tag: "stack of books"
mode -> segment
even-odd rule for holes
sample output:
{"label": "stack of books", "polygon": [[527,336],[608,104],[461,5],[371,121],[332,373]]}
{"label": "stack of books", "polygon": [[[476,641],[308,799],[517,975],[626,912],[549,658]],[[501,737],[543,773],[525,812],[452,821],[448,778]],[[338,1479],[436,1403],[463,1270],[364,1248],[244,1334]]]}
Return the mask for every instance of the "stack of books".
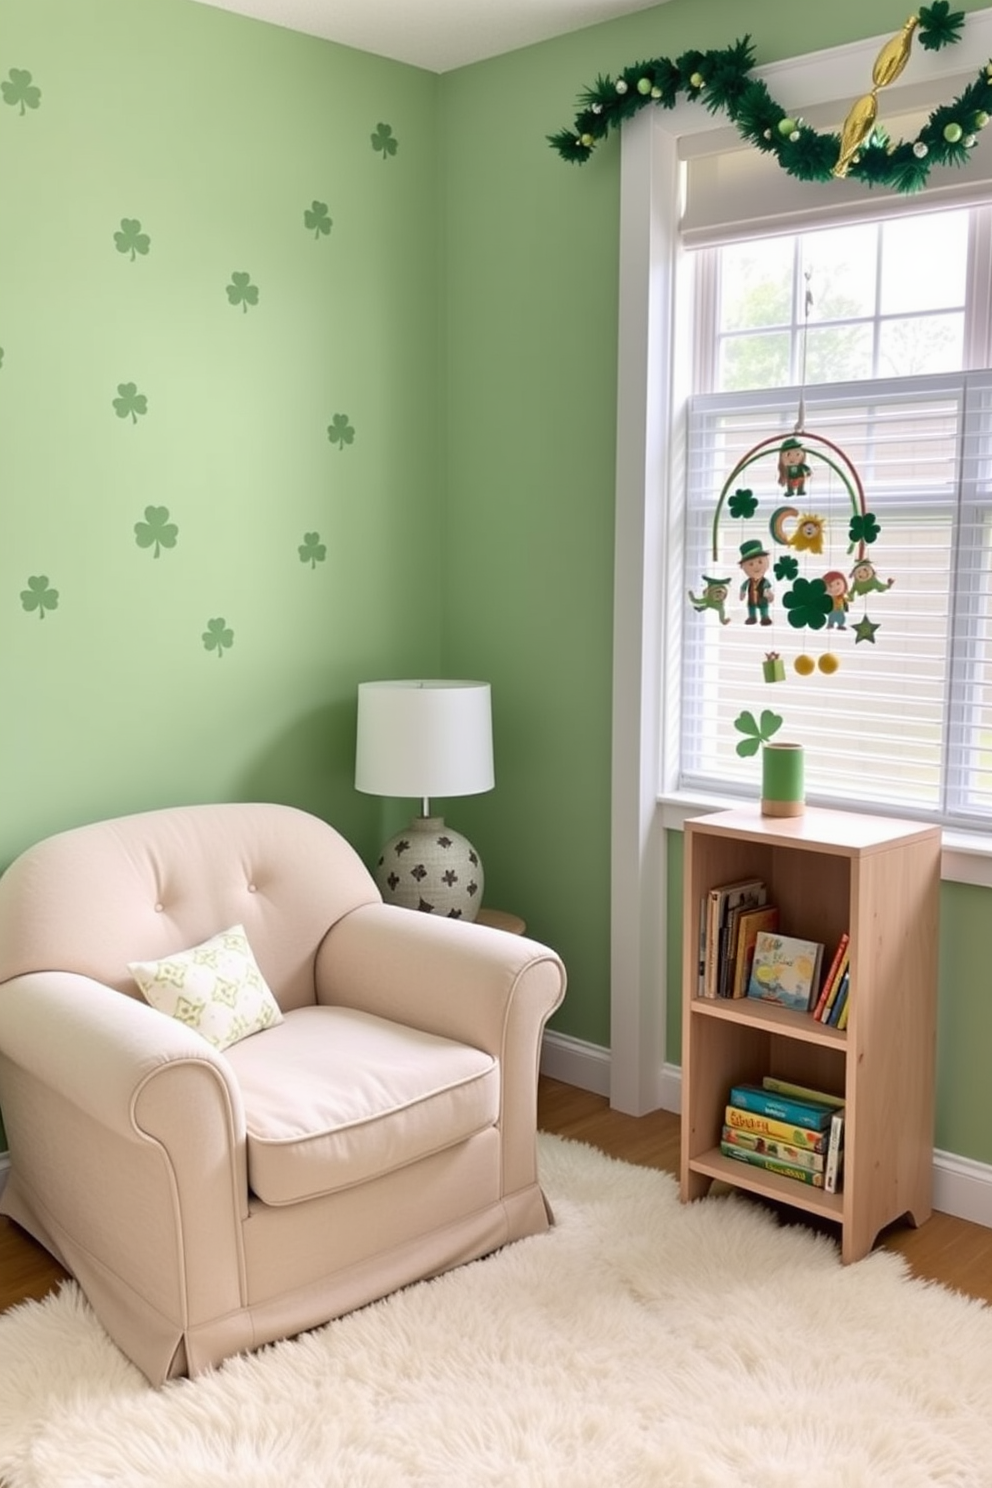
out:
{"label": "stack of books", "polygon": [[766,1075],[760,1085],[740,1084],[732,1087],[726,1109],[719,1150],[726,1156],[828,1192],[840,1192],[843,1159],[844,1103],[840,1097]]}
{"label": "stack of books", "polygon": [[759,931],[777,927],[779,915],[777,907],[768,904],[767,885],[760,879],[747,879],[713,887],[703,898],[700,908],[698,995],[707,998],[739,998],[746,995],[749,983],[752,955]]}

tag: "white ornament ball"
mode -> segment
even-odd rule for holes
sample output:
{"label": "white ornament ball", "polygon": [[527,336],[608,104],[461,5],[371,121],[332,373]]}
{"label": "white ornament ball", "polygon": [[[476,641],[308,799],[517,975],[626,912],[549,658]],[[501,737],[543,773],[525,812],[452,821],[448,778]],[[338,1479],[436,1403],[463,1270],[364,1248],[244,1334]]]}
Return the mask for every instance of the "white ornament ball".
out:
{"label": "white ornament ball", "polygon": [[923,141],[916,141],[913,146],[913,153],[917,158],[922,159],[928,155],[928,147]]}
{"label": "white ornament ball", "polygon": [[628,85],[625,80],[621,79],[616,83],[616,90],[617,94],[622,95],[626,94],[628,90]]}

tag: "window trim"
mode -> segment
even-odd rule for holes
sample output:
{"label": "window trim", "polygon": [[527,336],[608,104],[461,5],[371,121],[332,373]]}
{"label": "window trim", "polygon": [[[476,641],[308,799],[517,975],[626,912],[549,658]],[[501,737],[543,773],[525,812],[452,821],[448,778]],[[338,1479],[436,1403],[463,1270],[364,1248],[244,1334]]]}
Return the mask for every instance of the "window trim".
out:
{"label": "window trim", "polygon": [[[647,420],[647,407],[674,409],[677,403],[670,265],[676,252],[680,189],[679,139],[719,127],[700,106],[683,103],[671,110],[647,109],[624,124],[621,137],[620,280],[619,297],[611,811],[611,1106],[632,1114],[678,1106],[677,1050],[665,1050],[667,1008],[666,831],[680,829],[686,817],[740,803],[690,797],[673,789],[670,720],[674,703],[660,664],[673,642],[662,622],[668,610],[667,575],[668,547],[680,537],[667,523],[671,454],[658,422]],[[852,77],[869,76],[884,36],[757,69],[784,107],[803,107],[848,96]],[[944,832],[943,879],[992,887],[992,834]],[[927,57],[929,76],[935,80],[960,73],[973,51],[975,68],[992,53],[992,9],[970,14],[962,46]]]}

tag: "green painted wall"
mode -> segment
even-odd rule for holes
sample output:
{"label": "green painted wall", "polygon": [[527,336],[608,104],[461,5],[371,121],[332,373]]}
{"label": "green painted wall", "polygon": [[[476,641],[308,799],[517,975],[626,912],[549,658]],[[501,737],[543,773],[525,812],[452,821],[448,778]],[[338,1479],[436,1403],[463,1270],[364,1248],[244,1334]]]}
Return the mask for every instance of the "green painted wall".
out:
{"label": "green painted wall", "polygon": [[[615,139],[581,170],[559,160],[544,136],[571,121],[582,87],[640,57],[724,44],[749,30],[763,62],[893,29],[903,18],[862,0],[788,9],[770,0],[682,0],[440,77],[181,0],[0,0],[0,78],[15,86],[0,102],[0,446],[4,452],[0,573],[0,867],[36,838],[88,819],[180,801],[263,798],[291,801],[335,821],[369,858],[404,810],[356,795],[352,785],[355,684],[364,677],[433,672],[483,677],[494,683],[497,791],[451,804],[449,815],[484,850],[488,901],[519,911],[567,960],[571,992],[554,1026],[599,1045],[609,1043],[609,824],[619,160]],[[949,1071],[970,1068],[971,1000],[962,992],[956,1018],[943,1003],[940,1145],[992,1161],[974,1147],[980,1079],[948,1095]],[[957,944],[973,974],[944,973],[976,986],[982,892],[962,891]],[[678,1059],[678,1007],[671,998],[669,1057]],[[673,922],[669,977],[677,985],[678,925]],[[354,429],[352,443],[331,443],[327,430]],[[148,540],[175,526],[172,547]]]}
{"label": "green painted wall", "polygon": [[84,820],[181,801],[263,797],[290,801],[326,815],[368,849],[379,839],[379,804],[353,792],[354,693],[360,677],[436,669],[440,659],[438,440],[438,246],[437,77],[183,0],[2,0],[0,7],[0,194],[5,210],[0,245],[0,443],[4,451],[3,539],[0,545],[1,866],[37,837]]}

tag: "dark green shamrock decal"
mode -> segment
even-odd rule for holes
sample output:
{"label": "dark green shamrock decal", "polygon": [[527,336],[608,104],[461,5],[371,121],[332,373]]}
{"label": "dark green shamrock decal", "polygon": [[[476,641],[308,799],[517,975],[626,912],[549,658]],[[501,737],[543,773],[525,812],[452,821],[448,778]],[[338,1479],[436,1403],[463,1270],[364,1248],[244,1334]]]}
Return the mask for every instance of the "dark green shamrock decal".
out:
{"label": "dark green shamrock decal", "polygon": [[219,660],[222,656],[224,650],[233,646],[234,634],[233,630],[227,627],[226,620],[222,617],[211,619],[207,622],[207,630],[201,635],[205,649],[209,651],[216,650]]}
{"label": "dark green shamrock decal", "polygon": [[860,542],[870,545],[876,541],[881,529],[874,514],[869,512],[862,515],[856,515],[851,518],[849,528],[849,538],[851,547]]}
{"label": "dark green shamrock decal", "polygon": [[733,517],[742,519],[751,517],[757,509],[758,501],[750,489],[737,489],[731,497],[728,504],[729,513]]}
{"label": "dark green shamrock decal", "polygon": [[304,211],[304,222],[306,228],[313,231],[316,240],[322,235],[329,235],[332,227],[332,219],[328,216],[328,204],[313,200],[311,208]]}
{"label": "dark green shamrock decal", "polygon": [[392,129],[390,125],[380,122],[371,136],[371,142],[374,150],[382,153],[384,162],[390,156],[395,155],[398,149],[398,140],[393,137]]}
{"label": "dark green shamrock decal", "polygon": [[797,559],[791,555],[784,555],[777,560],[774,566],[774,573],[776,578],[781,581],[788,581],[793,579],[798,575],[799,567]]}
{"label": "dark green shamrock decal", "polygon": [[147,399],[146,395],[139,393],[136,384],[132,383],[118,384],[118,398],[113,399],[113,406],[118,417],[124,420],[129,414],[136,425],[138,416],[144,416],[147,411]]}
{"label": "dark green shamrock decal", "polygon": [[59,601],[59,592],[49,587],[49,580],[46,575],[28,577],[28,589],[21,591],[20,599],[25,612],[37,611],[41,620],[45,619],[45,611],[57,609]]}
{"label": "dark green shamrock decal", "polygon": [[761,745],[768,742],[782,725],[783,720],[780,716],[767,709],[762,711],[760,721],[756,721],[753,714],[747,710],[743,711],[734,722],[735,728],[745,736],[736,746],[736,751],[742,758],[755,755]]}
{"label": "dark green shamrock decal", "polygon": [[32,83],[32,74],[28,71],[12,67],[9,72],[9,79],[0,83],[0,92],[8,105],[15,106],[20,105],[20,116],[24,115],[27,108],[36,109],[40,106],[41,92],[40,88]]}
{"label": "dark green shamrock decal", "polygon": [[806,627],[815,630],[822,629],[833,610],[833,598],[827,591],[825,581],[819,578],[811,580],[797,578],[791,590],[784,595],[783,604],[788,611],[789,625],[798,629]]}
{"label": "dark green shamrock decal", "polygon": [[175,548],[179,526],[169,522],[169,510],[165,507],[147,506],[144,512],[145,520],[134,524],[135,539],[138,546],[143,549],[154,546],[154,558],[159,558],[161,548]]}
{"label": "dark green shamrock decal", "polygon": [[114,240],[118,252],[122,254],[130,253],[131,262],[135,261],[137,254],[147,255],[150,247],[150,238],[148,234],[141,231],[141,222],[136,219],[124,219],[121,220],[121,230],[114,233]]}
{"label": "dark green shamrock decal", "polygon": [[328,426],[328,439],[333,444],[337,444],[341,450],[347,445],[353,444],[355,437],[355,429],[351,426],[347,414],[334,414],[332,425]]}
{"label": "dark green shamrock decal", "polygon": [[304,533],[304,543],[297,548],[301,563],[310,563],[312,570],[315,570],[317,562],[324,562],[326,557],[326,546],[319,541],[320,536],[318,532]]}
{"label": "dark green shamrock decal", "polygon": [[251,283],[249,274],[244,272],[233,272],[232,277],[232,283],[225,288],[231,306],[242,305],[243,312],[247,313],[249,304],[253,306],[258,305],[259,295],[258,287]]}

